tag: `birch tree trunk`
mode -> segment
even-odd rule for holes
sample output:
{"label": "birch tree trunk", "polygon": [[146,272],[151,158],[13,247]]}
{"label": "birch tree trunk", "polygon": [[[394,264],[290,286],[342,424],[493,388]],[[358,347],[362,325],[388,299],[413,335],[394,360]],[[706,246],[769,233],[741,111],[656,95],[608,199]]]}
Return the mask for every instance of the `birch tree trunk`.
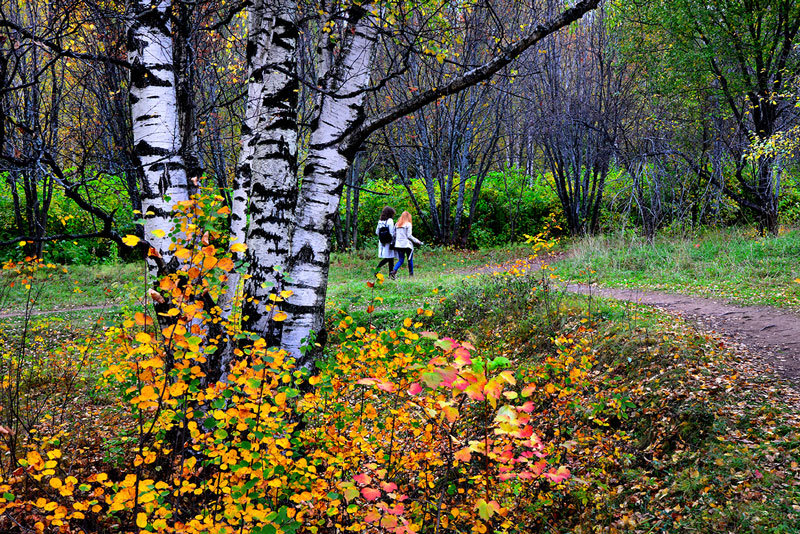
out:
{"label": "birch tree trunk", "polygon": [[[170,25],[170,1],[153,2],[140,0],[133,3],[133,21],[128,30],[128,57],[130,64],[130,98],[133,126],[134,154],[142,171],[143,180],[141,194],[145,236],[167,264],[171,262],[170,233],[173,227],[173,205],[179,201],[188,200],[190,193],[182,151],[173,60],[173,47]],[[150,275],[155,277],[159,272],[155,263],[149,262]]]}
{"label": "birch tree trunk", "polygon": [[291,282],[286,282],[286,288],[294,291],[286,306],[289,316],[283,327],[281,346],[298,359],[298,364],[307,368],[313,367],[315,351],[300,351],[310,340],[309,333],[322,333],[333,223],[347,171],[358,147],[345,142],[349,132],[363,120],[365,93],[370,81],[370,66],[373,55],[377,29],[375,18],[369,11],[370,5],[352,8],[360,11],[360,18],[354,26],[350,42],[344,44],[340,62],[333,66],[326,93],[322,97],[318,116],[312,128],[308,157],[296,212],[288,272]]}
{"label": "birch tree trunk", "polygon": [[[249,79],[247,109],[242,131],[242,147],[233,192],[231,234],[231,243],[247,243],[246,253],[233,253],[234,262],[244,259],[249,263],[248,277],[243,290],[248,297],[243,306],[244,329],[264,334],[269,330],[269,316],[264,307],[270,292],[277,290],[288,252],[297,192],[297,79],[293,76],[298,34],[294,19],[296,3],[285,0],[255,0],[250,12],[250,29],[247,48]],[[231,275],[222,313],[229,313],[231,303],[240,281],[238,275]]]}

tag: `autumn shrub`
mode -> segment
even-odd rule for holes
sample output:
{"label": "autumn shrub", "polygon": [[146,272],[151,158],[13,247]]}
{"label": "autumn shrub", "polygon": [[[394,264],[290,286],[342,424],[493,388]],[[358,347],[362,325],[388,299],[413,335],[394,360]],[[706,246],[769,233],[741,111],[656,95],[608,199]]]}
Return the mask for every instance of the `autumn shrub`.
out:
{"label": "autumn shrub", "polygon": [[[263,339],[238,329],[236,305],[230,317],[209,304],[235,266],[221,246],[221,221],[228,212],[213,199],[200,198],[175,206],[181,214],[174,237],[180,269],[163,277],[149,295],[153,306],[77,345],[77,354],[56,346],[54,353],[71,362],[89,359],[105,368],[101,376],[94,375],[69,401],[97,416],[93,402],[101,402],[106,416],[81,420],[82,430],[69,427],[79,417],[73,412],[65,424],[48,424],[55,413],[52,404],[42,410],[42,420],[18,423],[19,411],[4,406],[2,416],[14,424],[2,426],[4,468],[0,480],[0,527],[11,532],[335,532],[340,530],[397,533],[436,530],[443,532],[511,532],[536,522],[541,496],[563,485],[570,471],[554,462],[552,447],[538,438],[530,422],[535,389],[521,381],[505,360],[474,355],[470,345],[420,330],[422,323],[409,317],[395,329],[381,330],[354,324],[352,317],[342,315],[330,337],[336,341],[313,375],[296,367],[284,352],[269,348]],[[276,287],[267,310],[274,325],[287,318],[280,308],[288,294]],[[85,442],[102,435],[109,455],[95,453],[86,458]],[[4,384],[8,390],[22,387],[12,372]],[[15,370],[21,360],[12,353],[5,357]],[[418,319],[431,313],[420,308]],[[113,427],[101,422],[113,417]]]}

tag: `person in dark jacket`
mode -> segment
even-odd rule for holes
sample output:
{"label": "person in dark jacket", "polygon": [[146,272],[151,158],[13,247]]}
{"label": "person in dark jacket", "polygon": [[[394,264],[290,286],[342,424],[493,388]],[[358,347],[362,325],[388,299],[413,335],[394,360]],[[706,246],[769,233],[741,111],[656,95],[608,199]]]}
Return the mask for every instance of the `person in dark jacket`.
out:
{"label": "person in dark jacket", "polygon": [[[378,246],[378,254],[380,261],[376,269],[379,270],[388,262],[390,274],[393,269],[395,261],[397,257],[395,250],[391,248],[391,243],[395,236],[395,225],[393,219],[396,213],[395,209],[386,205],[382,211],[375,232],[379,237]],[[384,243],[380,238],[382,228],[386,228],[391,236],[391,241]]]}

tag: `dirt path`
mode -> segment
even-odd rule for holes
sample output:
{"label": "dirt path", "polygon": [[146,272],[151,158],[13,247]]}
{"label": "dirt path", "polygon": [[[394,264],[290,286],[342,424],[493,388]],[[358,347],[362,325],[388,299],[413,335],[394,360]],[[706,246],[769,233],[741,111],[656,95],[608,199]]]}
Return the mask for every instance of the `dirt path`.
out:
{"label": "dirt path", "polygon": [[627,301],[659,308],[671,313],[679,314],[727,337],[745,346],[762,357],[780,374],[796,383],[800,382],[800,316],[790,311],[762,306],[741,306],[706,298],[631,289],[618,289],[581,285],[569,285],[567,289],[572,292]]}

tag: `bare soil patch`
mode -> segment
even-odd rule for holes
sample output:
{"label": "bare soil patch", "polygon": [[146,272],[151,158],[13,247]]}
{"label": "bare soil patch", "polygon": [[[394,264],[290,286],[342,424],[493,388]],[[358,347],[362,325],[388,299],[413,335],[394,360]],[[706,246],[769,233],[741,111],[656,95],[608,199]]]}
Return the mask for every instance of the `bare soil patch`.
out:
{"label": "bare soil patch", "polygon": [[574,284],[567,286],[568,291],[582,294],[615,299],[656,307],[670,313],[678,314],[728,338],[743,345],[762,358],[781,375],[793,382],[796,386],[800,385],[800,316],[788,310],[759,306],[740,306],[712,299],[682,295],[632,289],[618,289]]}

